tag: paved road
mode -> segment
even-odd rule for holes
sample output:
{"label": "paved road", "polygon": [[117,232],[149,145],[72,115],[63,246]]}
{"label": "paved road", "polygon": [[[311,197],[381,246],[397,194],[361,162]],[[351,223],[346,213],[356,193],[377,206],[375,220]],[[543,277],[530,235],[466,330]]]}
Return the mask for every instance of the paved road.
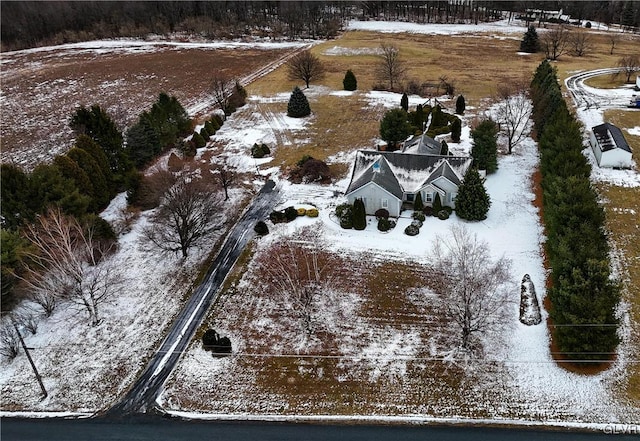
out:
{"label": "paved road", "polygon": [[623,429],[631,433],[622,434],[623,426],[612,427],[610,434],[604,432],[580,433],[564,431],[460,426],[396,426],[350,425],[345,426],[309,424],[185,421],[157,417],[140,417],[127,420],[110,421],[103,419],[75,420],[53,419],[38,419],[30,420],[6,418],[2,420],[0,436],[3,441],[85,441],[136,440],[191,441],[195,440],[246,441],[384,441],[423,441],[427,440],[448,441],[554,441],[637,440],[640,427],[627,426]]}
{"label": "paved road", "polygon": [[266,218],[277,200],[278,192],[274,182],[270,180],[262,189],[248,209],[229,233],[218,255],[213,262],[202,283],[194,292],[175,320],[160,348],[150,361],[147,367],[123,399],[104,413],[109,417],[122,417],[132,413],[144,413],[154,409],[156,399],[161,392],[163,386],[213,302],[217,297],[220,288],[227,274],[253,235],[253,227],[256,221]]}

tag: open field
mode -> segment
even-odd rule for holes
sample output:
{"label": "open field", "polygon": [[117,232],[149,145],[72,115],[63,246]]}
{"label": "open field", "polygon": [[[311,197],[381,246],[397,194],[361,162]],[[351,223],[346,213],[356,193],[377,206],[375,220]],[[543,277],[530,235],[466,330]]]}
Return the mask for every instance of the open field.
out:
{"label": "open field", "polygon": [[[234,114],[213,139],[209,149],[223,157],[243,175],[242,187],[253,186],[249,174],[258,168],[262,174],[280,174],[306,154],[330,161],[337,172],[335,185],[322,188],[290,187],[283,204],[295,200],[321,203],[321,218],[326,228],[311,224],[317,230],[329,230],[332,290],[321,303],[317,336],[304,343],[287,307],[264,279],[262,260],[277,246],[275,238],[289,238],[296,234],[281,225],[246,253],[176,372],[162,398],[169,409],[228,413],[421,415],[554,421],[636,421],[640,398],[640,371],[628,376],[624,366],[589,378],[568,373],[550,361],[546,330],[540,327],[526,328],[514,319],[516,332],[490,340],[490,357],[466,372],[458,365],[443,362],[443,347],[454,331],[439,318],[442,304],[422,281],[429,278],[429,250],[436,232],[447,228],[435,218],[412,243],[399,231],[383,236],[370,227],[368,249],[333,229],[328,213],[341,199],[330,194],[343,192],[353,151],[377,144],[380,118],[389,107],[399,105],[399,96],[369,91],[377,81],[372,72],[376,49],[382,41],[397,44],[408,66],[408,78],[435,85],[444,74],[468,100],[463,133],[469,147],[468,125],[488,111],[498,83],[530,78],[542,55],[517,55],[520,34],[436,35],[392,34],[356,31],[314,46],[312,50],[328,66],[326,78],[306,91],[314,115],[304,121],[292,121],[284,115],[289,94],[296,83],[288,80],[282,67],[249,85],[249,103]],[[64,103],[70,109],[81,103],[73,94],[82,92],[88,106],[96,101],[116,114],[120,122],[133,118],[154,100],[158,90],[175,94],[186,107],[200,103],[212,66],[233,66],[239,76],[283,55],[286,49],[240,53],[224,50],[176,50],[167,48],[158,53],[110,56],[128,62],[116,67],[125,80],[120,84],[96,55],[84,55],[93,75],[84,75],[55,57],[50,58],[59,78],[35,65],[25,65],[32,77],[29,90],[7,89],[7,84],[18,84],[19,70],[6,83],[3,57],[2,125],[3,160],[9,156],[17,161],[42,160],[66,148],[62,143],[36,141],[37,151],[20,149],[21,153],[6,153],[4,113],[22,111],[32,127],[43,119],[51,129],[41,140],[64,135],[68,114],[42,111],[43,102]],[[492,252],[504,250],[518,262],[514,271],[514,293],[519,294],[517,283],[525,272],[535,277],[539,296],[544,296],[544,269],[541,263],[537,213],[531,202],[530,179],[536,164],[535,148],[529,143],[526,150],[501,159],[502,172],[518,174],[516,179],[489,180],[495,207],[502,207],[491,221],[473,224],[474,231],[493,239]],[[632,191],[604,189],[601,194],[618,209],[609,219],[616,246],[627,259],[638,245],[628,227],[638,203]],[[637,48],[638,39],[618,42],[614,56],[609,55],[607,35],[594,33],[594,53],[585,57],[563,56],[557,64],[561,79],[573,71],[613,66],[618,57]],[[198,339],[207,325],[231,336],[236,356],[216,359],[202,350]],[[72,399],[86,403],[70,406],[71,398],[50,401],[58,409],[103,407],[106,402],[92,394],[85,399],[80,392]],[[246,155],[253,142],[267,142],[274,151],[273,160],[255,161]],[[353,69],[360,89],[351,95],[341,92],[345,69]],[[161,286],[162,292],[171,290],[172,309],[189,287]],[[22,400],[12,394],[11,408],[22,409],[38,406],[33,399]],[[632,339],[638,336],[638,302],[636,297],[630,326]],[[23,145],[25,131],[15,131],[12,143]],[[43,84],[41,96],[30,109],[37,84]],[[139,74],[127,74],[126,63],[137,67]],[[55,86],[74,82],[78,91]],[[62,353],[55,352],[61,367],[67,362]],[[411,107],[427,98],[411,96]],[[55,390],[64,390],[66,383],[59,378]],[[209,160],[206,149],[196,160]],[[503,344],[511,345],[510,352],[500,352]],[[102,381],[98,373],[91,381]]]}
{"label": "open field", "polygon": [[286,47],[267,50],[258,48],[198,48],[177,46],[150,45],[137,48],[120,50],[104,48],[55,51],[22,51],[2,54],[2,97],[0,101],[2,152],[2,161],[11,161],[29,168],[39,162],[51,160],[54,156],[68,150],[74,136],[67,123],[76,107],[98,104],[109,112],[120,127],[125,128],[133,124],[141,112],[148,109],[162,91],[175,96],[186,109],[208,99],[213,73],[219,72],[232,78],[240,78],[278,59],[292,49]]}

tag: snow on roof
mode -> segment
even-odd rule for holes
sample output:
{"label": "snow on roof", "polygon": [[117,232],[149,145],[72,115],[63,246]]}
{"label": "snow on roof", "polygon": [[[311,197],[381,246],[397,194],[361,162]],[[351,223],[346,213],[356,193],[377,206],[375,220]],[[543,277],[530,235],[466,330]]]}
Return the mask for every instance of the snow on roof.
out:
{"label": "snow on roof", "polygon": [[621,149],[631,153],[631,149],[626,140],[621,130],[613,124],[605,123],[591,128],[603,152],[617,149]]}
{"label": "snow on roof", "polygon": [[351,181],[346,192],[348,194],[362,187],[371,181],[376,183],[400,199],[404,192],[415,192],[437,178],[443,176],[458,186],[471,163],[471,158],[467,157],[415,154],[409,153],[361,150],[357,152]]}

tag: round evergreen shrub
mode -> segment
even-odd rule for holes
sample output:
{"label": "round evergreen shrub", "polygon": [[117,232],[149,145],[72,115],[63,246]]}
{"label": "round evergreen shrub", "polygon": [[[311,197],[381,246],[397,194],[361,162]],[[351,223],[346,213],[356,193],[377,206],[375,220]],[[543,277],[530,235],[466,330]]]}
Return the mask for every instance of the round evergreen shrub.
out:
{"label": "round evergreen shrub", "polygon": [[344,214],[345,216],[347,213],[350,217],[351,216],[352,210],[352,205],[348,203],[345,203],[338,205],[335,210],[335,213],[338,218],[342,218]]}
{"label": "round evergreen shrub", "polygon": [[443,209],[438,212],[437,217],[441,220],[445,220],[449,218],[450,214],[450,213],[446,210]]}
{"label": "round evergreen shrub", "polygon": [[218,341],[218,343],[214,349],[214,352],[221,354],[228,354],[232,352],[232,348],[230,339],[227,337],[221,337]]}
{"label": "round evergreen shrub", "polygon": [[318,217],[319,213],[319,210],[315,208],[311,208],[306,210],[306,215],[313,218]]}
{"label": "round evergreen shrub", "polygon": [[297,118],[308,116],[311,112],[309,104],[307,99],[303,92],[296,86],[293,91],[290,97],[288,104],[287,111],[287,116]]}
{"label": "round evergreen shrub", "polygon": [[206,127],[203,127],[200,131],[200,135],[202,136],[205,141],[209,139],[210,135],[211,134],[207,131]]}
{"label": "round evergreen shrub", "polygon": [[426,217],[433,216],[433,207],[429,206],[425,206],[422,211],[425,216]]}
{"label": "round evergreen shrub", "polygon": [[306,209],[303,207],[299,207],[301,208],[297,208],[297,215],[300,216],[304,216],[306,213]]}
{"label": "round evergreen shrub", "polygon": [[215,131],[217,131],[211,121],[206,121],[204,127],[211,137],[212,136],[217,132]]}
{"label": "round evergreen shrub", "polygon": [[346,229],[352,229],[353,227],[353,221],[351,216],[345,216],[340,218],[340,224],[341,228]]}
{"label": "round evergreen shrub", "polygon": [[270,213],[269,218],[271,222],[275,224],[285,222],[287,221],[284,211],[276,210],[275,210]]}
{"label": "round evergreen shrub", "polygon": [[289,222],[295,220],[298,216],[298,212],[295,208],[295,207],[290,206],[290,207],[285,208],[284,213],[286,221]]}
{"label": "round evergreen shrub", "polygon": [[264,221],[259,221],[254,225],[254,230],[258,235],[263,236],[268,234],[269,232],[268,227]]}
{"label": "round evergreen shrub", "polygon": [[425,218],[425,214],[419,211],[414,211],[413,215],[412,213],[412,218],[415,220],[420,220],[418,221],[424,222],[426,217]]}
{"label": "round evergreen shrub", "polygon": [[396,221],[392,219],[388,221],[390,222],[389,223],[390,229],[394,229],[396,226]]}
{"label": "round evergreen shrub", "polygon": [[591,22],[587,21],[585,25],[585,29],[586,28],[590,29],[592,26]]}
{"label": "round evergreen shrub", "polygon": [[405,234],[409,236],[415,236],[419,234],[419,227],[416,226],[412,224],[412,225],[407,226],[404,231]]}
{"label": "round evergreen shrub", "polygon": [[385,232],[391,229],[390,221],[388,219],[384,218],[379,218],[377,227],[379,231],[384,232]]}
{"label": "round evergreen shrub", "polygon": [[412,221],[411,225],[415,226],[419,228],[423,226],[423,222],[417,219],[412,220]]}
{"label": "round evergreen shrub", "polygon": [[378,209],[375,213],[376,218],[379,219],[388,219],[389,217],[389,213],[387,209],[381,208],[382,209]]}
{"label": "round evergreen shrub", "polygon": [[206,350],[212,350],[218,343],[219,339],[219,335],[215,330],[211,329],[207,329],[202,337],[203,348]]}

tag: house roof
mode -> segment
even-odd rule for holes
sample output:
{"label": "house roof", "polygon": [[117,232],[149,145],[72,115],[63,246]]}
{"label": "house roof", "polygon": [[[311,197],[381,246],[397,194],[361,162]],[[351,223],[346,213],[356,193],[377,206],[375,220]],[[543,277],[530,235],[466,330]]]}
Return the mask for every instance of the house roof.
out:
{"label": "house roof", "polygon": [[600,125],[592,127],[594,135],[603,152],[609,151],[618,148],[631,153],[631,149],[619,128],[612,124],[608,123],[605,123]]}
{"label": "house roof", "polygon": [[391,152],[360,150],[356,155],[351,181],[346,192],[348,194],[362,187],[370,182],[374,182],[400,199],[403,198],[404,193],[414,193],[440,176],[444,176],[454,184],[459,185],[465,172],[471,164],[472,159],[468,157],[462,157]]}
{"label": "house roof", "polygon": [[404,142],[402,152],[405,153],[410,153],[426,155],[440,155],[442,146],[441,143],[426,135],[425,133],[421,135],[416,135]]}

